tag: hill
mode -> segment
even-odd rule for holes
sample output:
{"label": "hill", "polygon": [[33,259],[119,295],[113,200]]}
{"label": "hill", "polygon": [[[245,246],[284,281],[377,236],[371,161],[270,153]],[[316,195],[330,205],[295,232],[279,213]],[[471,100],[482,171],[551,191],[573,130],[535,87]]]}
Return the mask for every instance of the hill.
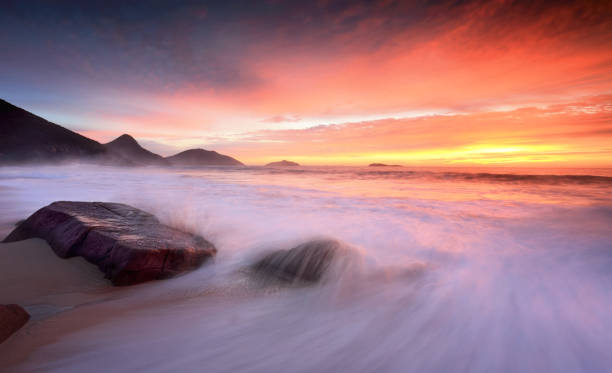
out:
{"label": "hill", "polygon": [[136,164],[147,165],[167,165],[170,163],[161,156],[150,151],[144,148],[131,136],[127,134],[122,135],[109,143],[104,144],[108,151],[132,162]]}
{"label": "hill", "polygon": [[283,161],[273,162],[266,164],[266,167],[289,167],[300,166],[298,163],[290,161],[285,160],[281,160]]}
{"label": "hill", "polygon": [[190,149],[166,158],[172,165],[181,166],[239,166],[244,164],[229,156],[217,153],[216,151],[210,151],[202,149]]}
{"label": "hill", "polygon": [[103,159],[107,154],[106,148],[100,143],[55,124],[3,100],[0,100],[0,163],[53,162],[74,159]]}
{"label": "hill", "polygon": [[243,164],[232,157],[203,149],[193,149],[182,152],[170,157],[165,158],[142,147],[132,136],[125,134],[106,144],[102,144],[56,124],[0,99],[0,164],[43,163],[58,163],[64,161],[82,161],[125,166],[152,165],[203,166],[234,166]]}

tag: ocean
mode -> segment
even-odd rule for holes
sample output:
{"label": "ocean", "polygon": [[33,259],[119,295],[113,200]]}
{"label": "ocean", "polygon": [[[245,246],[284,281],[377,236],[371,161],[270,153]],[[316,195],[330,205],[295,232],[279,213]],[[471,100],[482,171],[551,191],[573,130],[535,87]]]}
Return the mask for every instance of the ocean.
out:
{"label": "ocean", "polygon": [[[95,300],[65,307],[44,305],[44,301],[25,305],[37,325],[29,333],[33,344],[26,357],[10,367],[16,371],[81,371],[340,372],[612,372],[612,169],[583,169],[352,167],[212,167],[196,169],[120,168],[86,165],[68,165],[53,167],[0,167],[0,235],[6,236],[15,224],[41,207],[58,200],[107,201],[127,203],[155,214],[164,223],[205,236],[219,251],[214,262],[184,276],[106,292]],[[292,287],[259,287],[250,282],[243,269],[269,250],[286,249],[320,236],[339,240],[348,250],[320,285]],[[82,326],[61,329],[80,317],[90,320]],[[17,341],[10,348],[25,348]]]}

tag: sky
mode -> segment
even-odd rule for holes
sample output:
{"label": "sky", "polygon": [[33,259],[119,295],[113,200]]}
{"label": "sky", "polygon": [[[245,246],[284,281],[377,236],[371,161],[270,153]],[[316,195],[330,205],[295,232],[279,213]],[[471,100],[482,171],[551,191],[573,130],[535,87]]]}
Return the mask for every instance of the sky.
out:
{"label": "sky", "polygon": [[431,166],[476,165],[554,167],[612,167],[612,1],[444,1],[337,1],[329,0],[307,1],[121,1],[3,0],[0,16],[0,98],[104,143],[126,132],[132,135],[144,146],[165,156],[196,146],[230,155],[248,164],[261,164],[286,158],[308,165],[335,164],[360,165],[375,162]]}

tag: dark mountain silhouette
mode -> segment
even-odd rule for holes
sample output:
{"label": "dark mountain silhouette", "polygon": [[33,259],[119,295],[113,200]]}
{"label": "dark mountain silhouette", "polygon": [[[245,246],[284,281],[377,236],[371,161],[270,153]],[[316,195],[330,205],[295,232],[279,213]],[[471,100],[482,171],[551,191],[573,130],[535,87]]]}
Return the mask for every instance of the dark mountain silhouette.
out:
{"label": "dark mountain silhouette", "polygon": [[140,146],[138,142],[131,136],[127,134],[122,135],[109,143],[104,144],[108,151],[134,163],[145,165],[167,165],[170,163],[161,156],[147,150]]}
{"label": "dark mountain silhouette", "polygon": [[267,167],[285,167],[300,166],[298,163],[290,161],[285,160],[281,160],[283,161],[273,162],[266,164]]}
{"label": "dark mountain silhouette", "polygon": [[226,155],[220,154],[215,151],[210,151],[202,149],[191,149],[166,158],[172,165],[183,166],[233,166],[244,165],[239,161]]}
{"label": "dark mountain silhouette", "polygon": [[0,99],[0,164],[39,163],[56,163],[64,161],[80,161],[127,166],[150,165],[172,165],[189,166],[212,165],[244,165],[232,157],[201,149],[194,149],[185,151],[168,158],[164,158],[141,147],[132,136],[125,134],[104,145],[86,137],[53,123]]}
{"label": "dark mountain silhouette", "polygon": [[107,155],[105,147],[100,143],[71,131],[0,99],[0,163],[47,162],[54,162],[76,158],[83,159],[102,159]]}

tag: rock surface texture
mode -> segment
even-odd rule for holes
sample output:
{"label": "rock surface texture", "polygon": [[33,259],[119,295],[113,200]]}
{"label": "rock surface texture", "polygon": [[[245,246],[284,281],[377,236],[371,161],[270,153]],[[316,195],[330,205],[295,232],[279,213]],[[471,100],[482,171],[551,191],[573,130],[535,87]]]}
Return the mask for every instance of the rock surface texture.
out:
{"label": "rock surface texture", "polygon": [[11,242],[35,237],[45,239],[59,257],[65,258],[79,256],[96,265],[114,285],[129,285],[147,281],[166,278],[195,269],[216,254],[215,246],[201,237],[175,229],[160,223],[156,217],[146,212],[124,204],[101,202],[74,202],[60,201],[41,208],[16,228],[5,238],[4,242]]}
{"label": "rock surface texture", "polygon": [[9,304],[7,305],[0,305],[0,344],[4,341],[11,335],[19,329],[26,324],[30,317],[30,316],[21,306],[14,304]]}
{"label": "rock surface texture", "polygon": [[316,283],[320,281],[340,249],[340,243],[334,240],[324,239],[320,239],[307,242],[288,250],[281,250],[270,253],[259,260],[252,266],[252,270],[257,274],[270,278],[286,282]]}

